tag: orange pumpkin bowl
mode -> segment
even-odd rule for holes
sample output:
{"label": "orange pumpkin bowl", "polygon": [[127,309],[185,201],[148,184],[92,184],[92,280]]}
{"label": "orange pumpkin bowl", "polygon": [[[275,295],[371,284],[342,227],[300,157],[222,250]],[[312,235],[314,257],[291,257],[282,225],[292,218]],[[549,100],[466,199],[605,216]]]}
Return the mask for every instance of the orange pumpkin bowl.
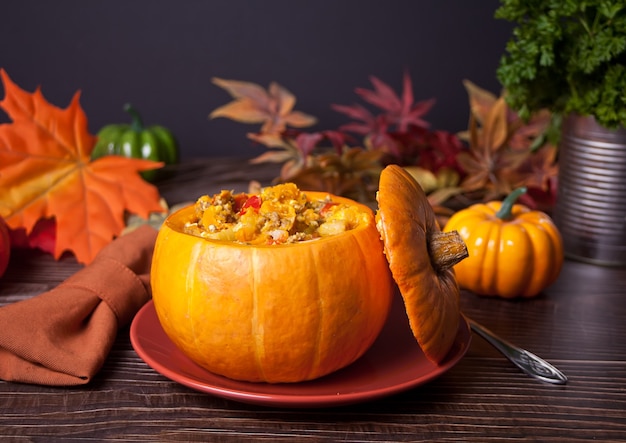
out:
{"label": "orange pumpkin bowl", "polygon": [[[181,351],[200,366],[214,373],[238,380],[275,383],[311,380],[336,371],[352,363],[367,351],[379,334],[387,318],[393,294],[392,279],[372,210],[349,199],[332,196],[333,201],[360,206],[371,214],[367,222],[340,234],[311,241],[280,245],[249,245],[202,238],[183,232],[183,227],[193,214],[193,204],[169,216],[160,230],[155,247],[151,276],[153,299],[158,318],[166,334]],[[307,192],[309,198],[325,198],[326,193]]]}

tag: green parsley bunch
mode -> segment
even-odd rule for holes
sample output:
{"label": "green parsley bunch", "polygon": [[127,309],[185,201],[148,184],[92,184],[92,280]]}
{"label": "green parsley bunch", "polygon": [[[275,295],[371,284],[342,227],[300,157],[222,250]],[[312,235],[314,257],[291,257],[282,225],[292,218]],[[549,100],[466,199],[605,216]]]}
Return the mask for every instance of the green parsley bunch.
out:
{"label": "green parsley bunch", "polygon": [[609,128],[626,126],[626,2],[622,0],[501,0],[501,4],[494,17],[516,23],[512,37],[506,45],[506,53],[500,61],[497,76],[508,92],[508,104],[526,119],[532,112],[544,108],[550,109],[553,113],[562,115],[570,113],[593,116],[601,124]]}

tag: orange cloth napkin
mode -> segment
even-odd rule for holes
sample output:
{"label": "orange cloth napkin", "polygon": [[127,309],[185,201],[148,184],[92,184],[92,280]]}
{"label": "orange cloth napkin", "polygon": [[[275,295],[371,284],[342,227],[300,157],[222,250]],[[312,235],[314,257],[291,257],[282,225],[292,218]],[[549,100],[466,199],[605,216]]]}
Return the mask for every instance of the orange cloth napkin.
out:
{"label": "orange cloth napkin", "polygon": [[29,299],[0,308],[0,378],[9,381],[46,385],[64,386],[86,384],[101,368],[114,342],[118,329],[128,324],[136,313],[151,297],[149,275],[153,250],[157,232],[153,227],[144,226],[114,240],[99,253],[92,263],[77,272],[54,289]]}

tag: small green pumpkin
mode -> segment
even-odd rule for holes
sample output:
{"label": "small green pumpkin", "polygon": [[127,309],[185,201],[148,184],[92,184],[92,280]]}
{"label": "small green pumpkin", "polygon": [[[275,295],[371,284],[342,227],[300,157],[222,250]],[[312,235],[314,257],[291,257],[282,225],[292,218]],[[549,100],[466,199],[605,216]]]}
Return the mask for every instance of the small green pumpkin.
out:
{"label": "small green pumpkin", "polygon": [[[153,126],[145,127],[139,113],[129,104],[125,104],[124,111],[131,115],[131,124],[112,124],[104,126],[97,134],[98,139],[90,158],[95,159],[107,155],[118,155],[133,158],[137,158],[163,162],[167,165],[178,164],[179,156],[178,142],[170,131],[162,126]],[[158,177],[158,169],[141,172],[145,180],[152,181]]]}

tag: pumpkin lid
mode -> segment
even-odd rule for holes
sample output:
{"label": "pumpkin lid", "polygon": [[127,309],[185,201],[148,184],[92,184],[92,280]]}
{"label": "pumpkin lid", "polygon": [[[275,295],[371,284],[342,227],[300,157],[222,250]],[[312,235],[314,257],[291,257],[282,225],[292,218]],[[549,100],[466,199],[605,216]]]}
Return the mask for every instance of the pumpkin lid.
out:
{"label": "pumpkin lid", "polygon": [[389,165],[381,173],[377,198],[378,203],[377,226],[383,240],[385,253],[390,269],[402,296],[412,332],[427,358],[438,364],[446,357],[456,337],[460,320],[459,289],[452,266],[467,256],[467,249],[457,232],[443,234],[436,220],[434,212],[422,188],[406,170],[396,165]]}

